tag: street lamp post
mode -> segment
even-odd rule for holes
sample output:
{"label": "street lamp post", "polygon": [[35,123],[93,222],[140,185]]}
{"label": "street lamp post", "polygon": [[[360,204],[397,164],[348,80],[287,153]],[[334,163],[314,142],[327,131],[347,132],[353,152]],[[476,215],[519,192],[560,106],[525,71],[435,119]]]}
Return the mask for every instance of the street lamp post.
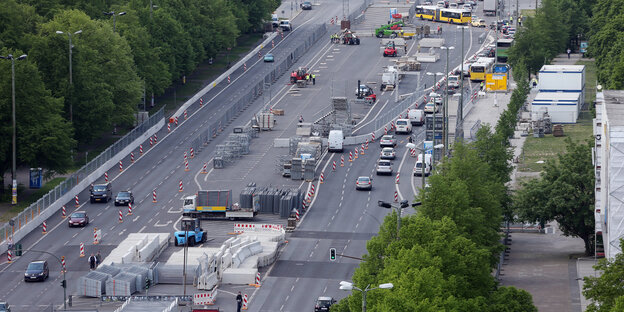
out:
{"label": "street lamp post", "polygon": [[341,281],[339,289],[342,290],[349,291],[356,290],[361,292],[362,294],[362,312],[366,312],[366,296],[367,292],[372,290],[379,289],[390,289],[394,288],[392,283],[387,283],[381,284],[377,287],[369,288],[370,284],[366,286],[366,288],[365,289],[361,289],[353,285],[353,283],[345,281]]}
{"label": "street lamp post", "polygon": [[[6,56],[0,56],[1,59],[6,59],[11,61],[11,73],[12,83],[11,87],[12,93],[12,203],[13,205],[17,204],[17,192],[16,169],[16,113],[15,90],[15,59],[11,53]],[[18,57],[17,56],[17,60],[23,60],[28,56],[25,54]]]}
{"label": "street lamp post", "polygon": [[[79,30],[73,33],[60,31],[57,30],[56,33],[59,34],[67,34],[69,42],[69,74],[70,90],[70,94],[73,90],[73,86],[72,69],[72,51],[73,47],[72,42],[72,35],[77,35],[83,32],[81,31],[83,30]],[[70,98],[70,123],[74,122],[73,121],[73,107],[72,98]]]}
{"label": "street lamp post", "polygon": [[[117,31],[116,30],[116,17],[117,15],[121,16],[126,14],[126,12],[120,12],[116,14],[115,15],[115,11],[110,11],[112,12],[103,12],[104,15],[113,16],[113,32]],[[151,8],[151,1],[150,3],[150,18],[152,13]]]}
{"label": "street lamp post", "polygon": [[463,104],[464,82],[464,33],[464,29],[468,29],[468,26],[457,26],[457,28],[461,28],[462,32],[462,41],[461,56],[460,60],[461,64],[460,73],[460,90],[461,88],[460,97],[460,101],[459,108],[460,106],[459,114],[459,118],[460,122],[463,118]]}
{"label": "street lamp post", "polygon": [[446,50],[446,66],[445,73],[446,71],[445,90],[445,94],[443,108],[443,142],[444,146],[443,151],[443,157],[447,156],[448,136],[448,120],[447,122],[448,116],[448,84],[449,62],[449,51],[454,49],[453,45],[448,47],[442,45],[441,49]]}
{"label": "street lamp post", "polygon": [[[433,102],[434,106],[432,120],[433,120],[432,127],[432,133],[433,133],[432,137],[432,141],[435,146],[436,142],[436,121],[437,103],[435,103],[435,98]],[[425,73],[430,76],[434,76],[434,82],[432,86],[432,91],[435,90],[435,86],[437,81],[437,76],[439,75],[443,75],[442,73],[438,72],[433,73],[429,72]],[[435,148],[432,152],[432,164],[435,160]]]}

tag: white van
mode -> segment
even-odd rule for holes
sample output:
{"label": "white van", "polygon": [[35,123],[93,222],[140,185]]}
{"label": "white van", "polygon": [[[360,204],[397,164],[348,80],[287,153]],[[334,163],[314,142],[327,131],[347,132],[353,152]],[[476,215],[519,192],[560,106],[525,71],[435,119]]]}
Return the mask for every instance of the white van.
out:
{"label": "white van", "polygon": [[343,150],[343,144],[344,138],[343,131],[341,130],[330,130],[328,138],[328,150],[331,152],[342,152]]}
{"label": "white van", "polygon": [[422,176],[423,172],[423,168],[425,176],[429,176],[431,172],[431,154],[425,154],[425,163],[423,167],[422,156],[422,154],[419,154],[413,170],[413,175],[416,176]]}
{"label": "white van", "polygon": [[412,125],[421,126],[424,124],[425,119],[425,115],[423,110],[417,109],[410,109],[408,112],[408,117]]}
{"label": "white van", "polygon": [[412,127],[411,123],[409,119],[397,119],[396,124],[395,122],[396,128],[395,133],[399,134],[400,133],[411,134],[412,132]]}
{"label": "white van", "polygon": [[459,88],[460,86],[460,77],[457,75],[452,75],[448,76],[448,84],[449,88]]}

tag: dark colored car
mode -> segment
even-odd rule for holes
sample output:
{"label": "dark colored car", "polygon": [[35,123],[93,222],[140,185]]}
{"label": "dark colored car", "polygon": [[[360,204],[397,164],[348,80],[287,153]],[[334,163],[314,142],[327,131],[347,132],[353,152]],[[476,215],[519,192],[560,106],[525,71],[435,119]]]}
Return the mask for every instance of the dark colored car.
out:
{"label": "dark colored car", "polygon": [[336,302],[332,297],[330,297],[323,296],[318,298],[315,304],[315,310],[313,311],[317,312],[330,311],[330,307]]}
{"label": "dark colored car", "polygon": [[98,201],[101,202],[105,202],[105,203],[111,200],[112,196],[112,188],[110,183],[107,183],[103,184],[97,184],[93,186],[90,190],[90,202],[93,203]]}
{"label": "dark colored car", "polygon": [[304,2],[300,5],[302,10],[310,10],[312,9],[312,5],[311,2],[307,1]]}
{"label": "dark colored car", "polygon": [[76,226],[83,226],[83,227],[89,224],[89,218],[86,212],[84,211],[75,211],[69,216],[68,223],[69,227]]}
{"label": "dark colored car", "polygon": [[131,191],[119,191],[115,199],[115,206],[134,204],[134,199],[133,195]]}
{"label": "dark colored car", "polygon": [[45,281],[49,276],[49,269],[47,261],[43,260],[38,260],[30,263],[28,266],[24,275],[25,282],[34,281]]}

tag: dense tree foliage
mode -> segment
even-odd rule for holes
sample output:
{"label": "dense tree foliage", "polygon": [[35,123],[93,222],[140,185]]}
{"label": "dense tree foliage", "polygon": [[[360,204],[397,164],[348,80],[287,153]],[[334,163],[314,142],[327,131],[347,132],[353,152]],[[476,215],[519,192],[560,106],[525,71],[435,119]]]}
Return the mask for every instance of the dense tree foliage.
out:
{"label": "dense tree foliage", "polygon": [[620,0],[598,0],[598,2],[593,8],[593,13],[588,51],[590,56],[595,57],[598,70],[598,79],[607,89],[620,89],[624,88],[624,36],[621,35],[624,30],[624,1]]}
{"label": "dense tree foliage", "polygon": [[[619,253],[612,259],[600,259],[597,265],[593,267],[598,271],[603,273],[599,276],[588,276],[584,278],[583,294],[587,299],[591,301],[586,311],[591,312],[611,312],[624,311],[624,278],[624,253]],[[620,247],[624,245],[624,240],[620,239]]]}
{"label": "dense tree foliage", "polygon": [[558,155],[557,160],[548,160],[546,166],[539,179],[533,179],[523,184],[522,189],[516,192],[514,202],[519,218],[526,221],[543,223],[553,220],[557,222],[564,235],[578,237],[584,240],[586,254],[593,254],[594,247],[592,238],[594,234],[594,168],[592,162],[591,152],[594,142],[590,140],[583,144],[576,143],[568,139],[566,153]]}
{"label": "dense tree foliage", "polygon": [[[135,113],[144,91],[149,95],[160,96],[171,83],[190,73],[202,62],[229,47],[234,47],[240,34],[262,29],[262,24],[279,5],[280,0],[238,0],[234,1],[216,0],[113,0],[101,1],[79,0],[5,0],[0,8],[0,45],[3,55],[11,54],[15,55],[28,54],[28,59],[16,65],[16,100],[18,104],[18,163],[32,167],[42,166],[49,170],[64,171],[70,166],[71,152],[77,143],[88,143],[115,125],[132,125]],[[0,120],[10,121],[10,66],[1,61],[0,70],[1,104]],[[0,157],[3,161],[2,171],[6,171],[7,157],[11,153],[10,136],[0,138]],[[69,45],[67,32],[73,33],[79,30],[83,32],[72,36],[72,68],[73,84],[69,84]],[[5,134],[11,134],[10,122],[4,122],[0,130]],[[111,17],[102,12],[127,12],[122,16]],[[70,123],[70,107],[74,108]]]}

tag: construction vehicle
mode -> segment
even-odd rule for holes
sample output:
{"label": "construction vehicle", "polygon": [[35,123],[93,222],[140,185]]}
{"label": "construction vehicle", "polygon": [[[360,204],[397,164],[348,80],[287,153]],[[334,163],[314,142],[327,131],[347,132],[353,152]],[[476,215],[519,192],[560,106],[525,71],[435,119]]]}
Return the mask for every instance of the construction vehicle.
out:
{"label": "construction vehicle", "polygon": [[306,77],[309,75],[308,70],[308,69],[304,67],[300,67],[300,68],[292,72],[291,73],[290,82],[294,84],[301,80],[307,81]]}
{"label": "construction vehicle", "polygon": [[397,49],[394,42],[392,41],[388,43],[385,48],[383,54],[384,57],[389,57],[387,56],[393,57],[397,56]]}
{"label": "construction vehicle", "polygon": [[358,45],[360,44],[360,40],[355,33],[354,33],[348,29],[344,29],[346,30],[343,30],[340,36],[340,40],[343,44],[350,45]]}
{"label": "construction vehicle", "polygon": [[375,36],[379,38],[388,37],[396,37],[398,33],[403,29],[401,28],[405,26],[403,21],[397,21],[397,22],[386,24],[388,25],[383,25],[375,30]]}
{"label": "construction vehicle", "polygon": [[380,88],[381,88],[381,91],[390,91],[395,89],[400,77],[397,68],[393,66],[388,66],[382,75],[382,80]]}
{"label": "construction vehicle", "polygon": [[207,238],[207,234],[201,227],[201,223],[200,219],[196,218],[190,218],[186,217],[181,219],[181,230],[174,233],[174,242],[175,246],[182,246],[188,244],[188,246],[193,246],[197,243],[201,243],[205,242]]}
{"label": "construction vehicle", "polygon": [[259,206],[259,200],[257,196],[253,196],[251,207],[242,207],[237,203],[233,203],[232,198],[231,190],[200,190],[197,194],[183,198],[183,216],[187,217],[208,219],[207,218],[219,219],[228,218],[232,220],[239,218],[253,218],[257,214]]}

